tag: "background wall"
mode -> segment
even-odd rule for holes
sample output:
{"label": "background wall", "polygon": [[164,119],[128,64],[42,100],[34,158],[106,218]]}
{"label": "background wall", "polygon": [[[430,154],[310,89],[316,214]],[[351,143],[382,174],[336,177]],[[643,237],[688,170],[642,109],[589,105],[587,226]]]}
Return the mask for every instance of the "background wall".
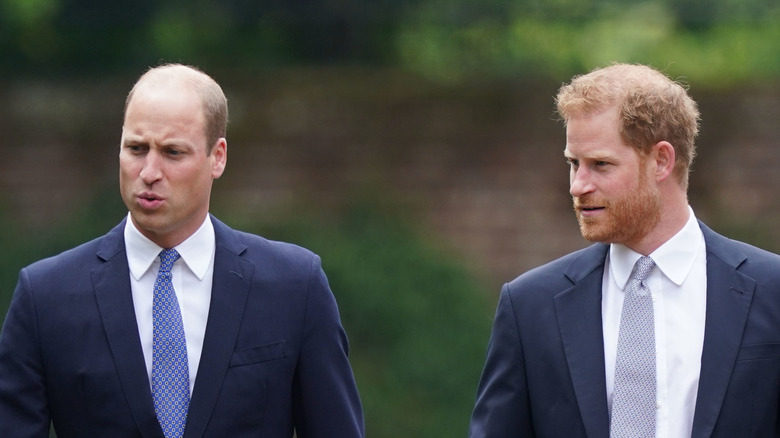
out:
{"label": "background wall", "polygon": [[[422,236],[449,250],[494,290],[520,272],[587,244],[580,236],[568,192],[568,169],[562,156],[566,131],[554,113],[553,97],[559,85],[550,81],[503,81],[466,87],[445,86],[402,72],[381,69],[312,68],[269,72],[245,77],[228,76],[222,81],[231,104],[228,172],[216,183],[212,210],[223,216],[247,216],[259,224],[272,223],[304,209],[313,223],[327,221],[358,198],[369,197],[380,203],[393,203],[392,214],[412,220]],[[20,228],[33,233],[78,214],[99,194],[117,195],[117,159],[124,96],[134,78],[107,78],[96,82],[18,80],[1,92],[0,124],[6,139],[0,173],[6,215]],[[776,120],[780,114],[780,89],[776,85],[723,90],[692,87],[691,94],[699,102],[703,121],[691,180],[690,201],[699,216],[716,228],[772,250],[780,247],[776,224],[780,207],[774,196],[780,181]]]}

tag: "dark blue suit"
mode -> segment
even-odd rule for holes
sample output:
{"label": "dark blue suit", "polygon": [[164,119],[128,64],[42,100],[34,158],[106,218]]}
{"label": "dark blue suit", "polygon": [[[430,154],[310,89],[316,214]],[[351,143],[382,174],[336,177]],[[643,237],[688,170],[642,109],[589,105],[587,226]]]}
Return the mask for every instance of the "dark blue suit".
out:
{"label": "dark blue suit", "polygon": [[[609,420],[607,403],[601,309],[602,278],[608,245],[596,244],[526,273],[503,287],[470,428],[470,438],[548,437],[552,438],[609,437]],[[780,256],[723,237],[701,224],[707,248],[707,291],[706,320],[699,386],[693,424],[692,438],[780,437]]]}
{"label": "dark blue suit", "polygon": [[[295,427],[298,437],[349,438],[363,436],[363,420],[360,402],[347,356],[347,339],[340,323],[337,307],[317,256],[297,246],[271,241],[231,229],[214,218],[216,248],[212,296],[203,349],[186,425],[185,437],[235,438],[239,437],[290,438]],[[0,437],[48,437],[50,417],[60,438],[125,437],[163,437],[156,418],[133,306],[123,234],[124,222],[103,237],[23,269],[0,338]]]}

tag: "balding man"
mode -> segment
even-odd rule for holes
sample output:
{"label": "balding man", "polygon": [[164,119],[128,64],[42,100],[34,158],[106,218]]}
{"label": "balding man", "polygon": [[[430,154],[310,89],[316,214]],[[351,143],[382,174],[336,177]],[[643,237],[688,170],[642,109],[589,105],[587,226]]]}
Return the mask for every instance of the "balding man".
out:
{"label": "balding man", "polygon": [[128,217],[103,237],[22,269],[0,337],[0,437],[47,438],[52,424],[58,437],[257,437],[342,438],[363,437],[364,431],[361,405],[348,358],[348,346],[335,301],[317,256],[304,249],[233,230],[208,213],[212,182],[223,174],[226,163],[227,102],[219,85],[206,74],[190,66],[166,65],[149,70],[137,82],[127,98],[119,157],[121,195],[129,211]]}

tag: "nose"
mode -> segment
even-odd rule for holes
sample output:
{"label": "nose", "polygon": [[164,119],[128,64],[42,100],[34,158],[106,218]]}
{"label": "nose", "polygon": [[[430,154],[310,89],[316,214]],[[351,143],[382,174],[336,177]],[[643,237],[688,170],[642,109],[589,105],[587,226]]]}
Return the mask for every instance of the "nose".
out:
{"label": "nose", "polygon": [[586,168],[582,167],[577,168],[572,168],[570,171],[570,194],[574,197],[579,197],[591,192],[594,191],[594,187],[591,176]]}
{"label": "nose", "polygon": [[145,184],[150,185],[161,179],[163,174],[162,167],[161,158],[158,153],[152,150],[144,156],[144,160],[142,168],[140,172],[140,177]]}

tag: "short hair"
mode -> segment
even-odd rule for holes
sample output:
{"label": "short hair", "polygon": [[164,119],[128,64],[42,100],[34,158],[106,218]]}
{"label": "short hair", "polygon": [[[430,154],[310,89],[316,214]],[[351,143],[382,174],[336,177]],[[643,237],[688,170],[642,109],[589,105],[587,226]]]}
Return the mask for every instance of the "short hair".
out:
{"label": "short hair", "polygon": [[566,124],[573,116],[598,113],[617,106],[619,113],[619,127],[621,137],[625,143],[636,148],[644,155],[651,146],[661,141],[668,141],[674,148],[676,157],[675,171],[682,186],[687,189],[690,168],[696,154],[695,139],[699,131],[699,111],[696,102],[688,95],[686,87],[657,70],[643,65],[615,64],[608,67],[596,69],[587,74],[575,76],[570,83],[562,85],[555,99],[558,113]]}
{"label": "short hair", "polygon": [[220,138],[226,137],[228,118],[227,100],[221,87],[214,79],[196,67],[182,64],[170,63],[151,68],[144,73],[136,82],[126,98],[124,110],[125,116],[128,107],[136,91],[142,83],[152,78],[160,77],[170,80],[180,81],[197,93],[202,101],[205,123],[205,135],[207,142],[207,155],[211,153],[214,146]]}

